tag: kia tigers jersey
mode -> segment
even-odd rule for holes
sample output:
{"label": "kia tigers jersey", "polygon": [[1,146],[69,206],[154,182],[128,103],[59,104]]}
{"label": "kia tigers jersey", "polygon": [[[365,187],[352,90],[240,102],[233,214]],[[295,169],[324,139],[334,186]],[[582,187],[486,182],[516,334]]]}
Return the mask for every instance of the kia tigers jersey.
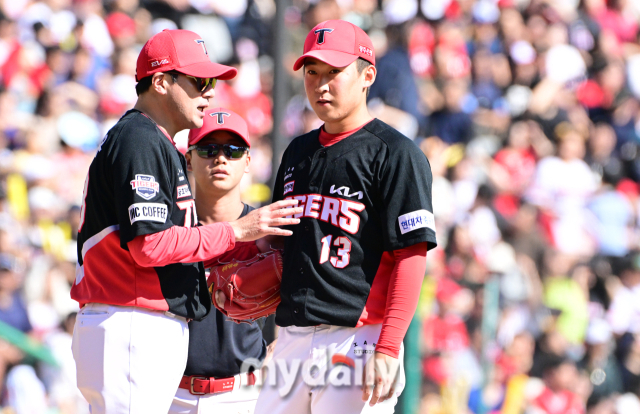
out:
{"label": "kia tigers jersey", "polygon": [[[301,219],[300,224],[288,227],[294,234],[285,238],[284,266],[281,289],[281,302],[276,313],[276,323],[280,326],[309,326],[323,324],[351,327],[360,326],[363,313],[374,279],[385,276],[387,285],[389,275],[375,276],[382,264],[388,269],[383,253],[426,242],[429,250],[436,246],[435,227],[431,198],[432,176],[430,166],[425,156],[413,142],[381,121],[374,119],[352,135],[333,145],[324,148],[319,141],[319,129],[294,139],[283,155],[274,189],[274,201],[297,198],[304,209],[303,213],[295,216]],[[380,307],[384,308],[386,298],[380,298]]]}
{"label": "kia tigers jersey", "polygon": [[127,112],[106,135],[90,167],[85,186],[78,240],[78,261],[75,281],[70,296],[82,305],[91,302],[125,306],[135,306],[171,312],[184,317],[199,320],[210,311],[211,304],[202,263],[178,263],[160,267],[141,267],[135,263],[126,244],[138,236],[161,232],[175,225],[189,227],[197,226],[195,204],[187,177],[185,159],[168,136],[164,134],[152,120],[138,110],[132,110]]}

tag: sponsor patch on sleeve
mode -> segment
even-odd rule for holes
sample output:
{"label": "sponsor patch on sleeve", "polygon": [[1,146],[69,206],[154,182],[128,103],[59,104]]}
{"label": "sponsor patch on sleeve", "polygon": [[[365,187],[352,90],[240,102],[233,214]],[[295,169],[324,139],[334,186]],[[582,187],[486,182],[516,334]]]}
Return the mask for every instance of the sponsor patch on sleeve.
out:
{"label": "sponsor patch on sleeve", "polygon": [[434,214],[426,210],[418,210],[413,212],[412,212],[399,216],[398,219],[401,233],[404,234],[417,229],[424,228],[429,228],[435,232]]}
{"label": "sponsor patch on sleeve", "polygon": [[159,203],[136,203],[129,206],[128,210],[131,224],[137,221],[150,221],[162,223],[166,222],[168,212],[168,208],[165,204]]}
{"label": "sponsor patch on sleeve", "polygon": [[159,191],[159,184],[156,180],[154,176],[150,175],[142,174],[136,174],[134,180],[130,181],[132,188],[138,195],[146,200],[149,200],[157,195]]}
{"label": "sponsor patch on sleeve", "polygon": [[186,184],[177,187],[177,199],[186,197],[191,196],[191,193],[188,185]]}
{"label": "sponsor patch on sleeve", "polygon": [[283,195],[293,191],[294,187],[294,182],[296,181],[291,181],[284,184],[284,190]]}

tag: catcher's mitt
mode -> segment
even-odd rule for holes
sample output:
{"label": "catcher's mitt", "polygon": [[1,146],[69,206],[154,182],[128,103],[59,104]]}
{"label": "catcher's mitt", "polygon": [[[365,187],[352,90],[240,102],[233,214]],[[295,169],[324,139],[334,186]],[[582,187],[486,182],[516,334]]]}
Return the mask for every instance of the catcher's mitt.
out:
{"label": "catcher's mitt", "polygon": [[[280,250],[273,250],[266,253],[261,253],[246,261],[239,261],[233,260],[229,263],[217,265],[211,268],[208,283],[214,305],[223,313],[237,323],[254,321],[259,318],[267,316],[275,312],[280,300],[280,287],[283,264],[282,259],[282,254]],[[223,310],[216,302],[214,294],[218,291],[222,291],[226,296]]]}

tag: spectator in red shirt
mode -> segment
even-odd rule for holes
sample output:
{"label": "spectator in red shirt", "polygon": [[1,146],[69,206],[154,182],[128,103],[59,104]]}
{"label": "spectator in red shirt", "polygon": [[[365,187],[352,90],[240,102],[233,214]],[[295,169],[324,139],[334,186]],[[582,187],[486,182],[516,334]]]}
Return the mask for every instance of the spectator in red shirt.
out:
{"label": "spectator in red shirt", "polygon": [[543,374],[544,387],[540,393],[532,401],[531,407],[527,413],[534,414],[581,414],[585,413],[585,408],[583,403],[579,398],[572,390],[572,386],[577,382],[578,376],[575,364],[570,360],[559,357],[549,360]]}

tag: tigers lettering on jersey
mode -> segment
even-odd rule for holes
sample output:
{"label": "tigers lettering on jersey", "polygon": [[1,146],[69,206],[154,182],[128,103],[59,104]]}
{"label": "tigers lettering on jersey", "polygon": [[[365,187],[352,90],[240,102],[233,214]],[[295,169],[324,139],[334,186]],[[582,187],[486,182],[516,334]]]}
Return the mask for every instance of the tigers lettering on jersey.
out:
{"label": "tigers lettering on jersey", "polygon": [[360,225],[360,216],[356,213],[363,211],[366,207],[363,203],[315,194],[310,194],[306,195],[297,195],[284,198],[299,200],[298,207],[303,207],[303,213],[294,215],[295,219],[305,217],[318,219],[336,226],[349,233],[354,234],[358,232]]}
{"label": "tigers lettering on jersey", "polygon": [[284,255],[280,305],[275,313],[278,326],[311,326],[322,324],[353,327],[360,323],[382,323],[388,288],[373,291],[374,281],[387,287],[390,270],[380,277],[378,269],[393,269],[394,256],[390,252],[424,242],[431,248],[436,246],[435,227],[429,219],[433,210],[431,199],[432,176],[429,164],[423,152],[412,141],[381,121],[374,119],[347,138],[328,146],[323,146],[320,138],[321,130],[315,130],[294,139],[283,154],[274,189],[274,200],[296,199],[303,212],[295,217],[302,219],[300,225],[290,227],[293,234],[285,239],[285,252],[294,252]]}

